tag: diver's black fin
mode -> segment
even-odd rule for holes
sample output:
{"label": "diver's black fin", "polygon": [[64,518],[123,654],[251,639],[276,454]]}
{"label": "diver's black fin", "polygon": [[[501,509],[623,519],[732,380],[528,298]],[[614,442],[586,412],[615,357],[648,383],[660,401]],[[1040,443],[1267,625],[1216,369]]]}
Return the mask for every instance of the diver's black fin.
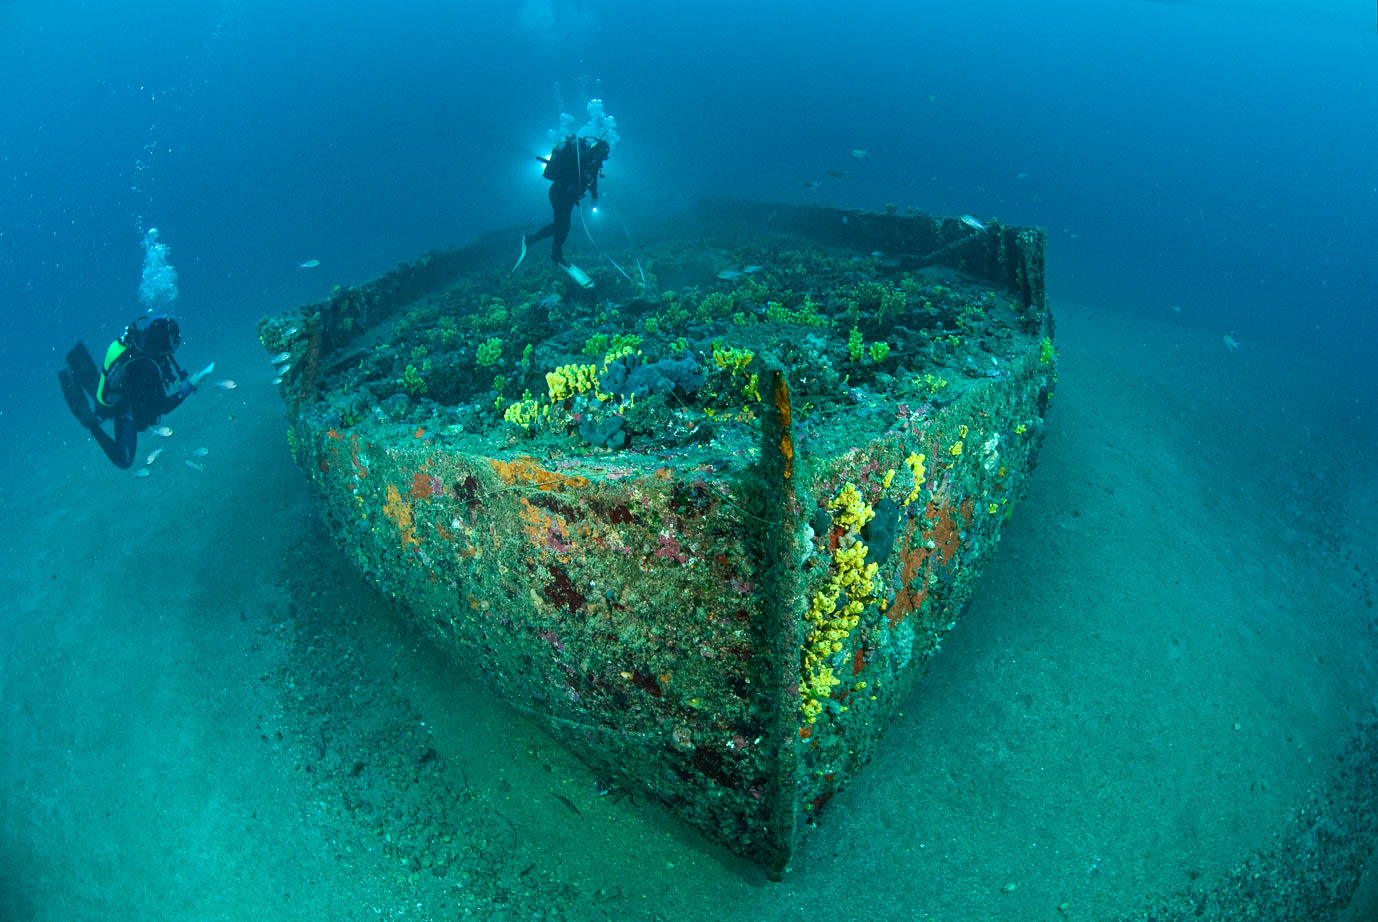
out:
{"label": "diver's black fin", "polygon": [[84,343],[79,342],[66,354],[66,362],[76,381],[86,393],[95,398],[100,376],[100,372]]}
{"label": "diver's black fin", "polygon": [[80,385],[76,381],[72,371],[64,369],[58,372],[59,380],[64,398],[73,414],[83,427],[90,429],[98,427],[99,421]]}

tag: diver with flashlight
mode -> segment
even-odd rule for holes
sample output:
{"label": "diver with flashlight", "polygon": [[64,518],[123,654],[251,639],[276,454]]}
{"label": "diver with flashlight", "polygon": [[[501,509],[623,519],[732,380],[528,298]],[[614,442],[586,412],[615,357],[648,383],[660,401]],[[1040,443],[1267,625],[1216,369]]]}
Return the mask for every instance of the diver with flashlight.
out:
{"label": "diver with flashlight", "polygon": [[537,158],[546,164],[542,176],[550,181],[549,198],[553,211],[553,222],[523,238],[521,255],[517,265],[525,258],[527,244],[553,236],[552,259],[581,287],[590,288],[594,283],[587,273],[564,259],[563,246],[570,232],[572,211],[587,192],[596,206],[598,198],[598,181],[603,166],[611,151],[609,142],[601,138],[596,140],[572,134],[561,141],[553,150],[549,158]]}

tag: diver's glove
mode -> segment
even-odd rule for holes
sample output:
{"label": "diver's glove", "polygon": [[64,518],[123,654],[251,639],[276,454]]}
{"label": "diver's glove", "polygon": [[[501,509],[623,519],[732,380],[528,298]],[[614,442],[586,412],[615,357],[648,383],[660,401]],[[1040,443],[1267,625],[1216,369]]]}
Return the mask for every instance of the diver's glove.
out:
{"label": "diver's glove", "polygon": [[179,390],[180,397],[184,398],[191,394],[196,388],[194,384],[189,380],[183,382]]}

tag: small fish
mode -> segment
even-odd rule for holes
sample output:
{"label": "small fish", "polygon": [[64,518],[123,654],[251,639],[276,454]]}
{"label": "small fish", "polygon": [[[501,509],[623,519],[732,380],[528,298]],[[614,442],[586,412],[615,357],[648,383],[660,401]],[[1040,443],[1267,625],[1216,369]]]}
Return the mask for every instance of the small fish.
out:
{"label": "small fish", "polygon": [[270,359],[271,364],[277,365],[290,360],[292,356],[290,352],[285,351],[277,354]]}
{"label": "small fish", "polygon": [[813,189],[818,187],[821,183],[816,180],[806,180],[803,182],[803,186],[808,189]]}
{"label": "small fish", "polygon": [[173,430],[168,426],[164,425],[162,426],[155,427],[150,430],[153,434],[163,437],[169,437],[173,434]]}
{"label": "small fish", "polygon": [[282,335],[284,339],[293,337],[298,331],[297,327],[294,326],[287,329]]}
{"label": "small fish", "polygon": [[299,269],[309,269],[317,267],[321,264],[319,259],[309,259],[299,264]]}
{"label": "small fish", "polygon": [[863,159],[867,157],[869,153],[867,149],[854,149],[850,151],[850,156],[855,159]]}
{"label": "small fish", "polygon": [[736,279],[742,275],[741,271],[733,270],[722,270],[717,275],[718,278],[726,280]]}
{"label": "small fish", "polygon": [[144,468],[140,468],[134,471],[132,476],[136,478],[141,478],[150,476],[151,472],[149,468],[145,467]]}
{"label": "small fish", "polygon": [[186,466],[190,468],[199,472],[204,472],[204,468],[200,465],[188,459],[184,461]]}
{"label": "small fish", "polygon": [[962,223],[978,231],[983,231],[987,230],[987,225],[970,215],[962,215],[959,219]]}
{"label": "small fish", "polygon": [[276,374],[280,377],[286,374],[291,367],[291,363],[287,363],[275,368]]}
{"label": "small fish", "polygon": [[215,382],[215,386],[224,390],[232,390],[237,388],[237,383],[231,379],[226,379]]}
{"label": "small fish", "polygon": [[565,806],[577,815],[582,819],[582,813],[573,802],[566,797],[560,794],[552,792],[552,795]]}
{"label": "small fish", "polygon": [[830,177],[840,179],[850,174],[851,170],[832,169],[828,169],[827,172]]}
{"label": "small fish", "polygon": [[1240,343],[1234,339],[1231,335],[1227,334],[1222,337],[1222,343],[1226,346],[1227,350],[1232,352],[1240,350]]}
{"label": "small fish", "polygon": [[748,274],[752,274],[760,271],[765,267],[761,265],[748,265],[743,267],[742,272]]}
{"label": "small fish", "polygon": [[204,447],[199,447],[190,452],[192,457],[205,457],[208,453],[208,448]]}
{"label": "small fish", "polygon": [[150,452],[146,458],[146,465],[152,465],[165,449],[161,447]]}
{"label": "small fish", "polygon": [[279,377],[274,378],[272,382],[273,386],[281,385],[283,380],[282,376],[277,376]]}
{"label": "small fish", "polygon": [[884,255],[883,251],[878,250],[874,250],[869,254],[873,257],[881,257]]}

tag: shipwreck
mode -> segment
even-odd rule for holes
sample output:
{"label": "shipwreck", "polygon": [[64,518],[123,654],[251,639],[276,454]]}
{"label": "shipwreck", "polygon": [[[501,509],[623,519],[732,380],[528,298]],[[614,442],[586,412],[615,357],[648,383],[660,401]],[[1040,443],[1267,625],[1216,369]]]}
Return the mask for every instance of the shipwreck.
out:
{"label": "shipwreck", "polygon": [[586,291],[542,257],[509,272],[517,234],[492,234],[469,246],[428,254],[379,278],[260,322],[260,340],[271,353],[290,353],[280,381],[292,454],[313,481],[332,534],[357,568],[457,657],[476,660],[505,701],[538,719],[597,771],[626,787],[646,791],[705,834],[778,875],[809,827],[868,760],[967,602],[1034,467],[1057,372],[1044,285],[1045,232],[991,221],[720,201],[669,223],[634,249],[576,251],[596,284]]}

